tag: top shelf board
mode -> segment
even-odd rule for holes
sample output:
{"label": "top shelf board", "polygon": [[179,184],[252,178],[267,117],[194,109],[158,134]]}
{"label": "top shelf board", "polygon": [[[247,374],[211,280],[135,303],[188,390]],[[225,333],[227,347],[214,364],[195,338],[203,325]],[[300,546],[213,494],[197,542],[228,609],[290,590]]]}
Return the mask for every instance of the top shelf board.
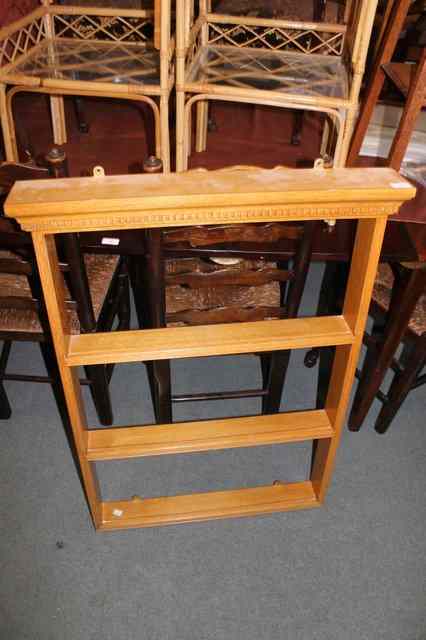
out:
{"label": "top shelf board", "polygon": [[245,167],[232,170],[211,171],[197,170],[179,174],[135,175],[109,176],[16,182],[5,204],[6,215],[17,218],[24,230],[52,233],[82,231],[180,226],[336,218],[374,218],[395,213],[403,202],[414,197],[416,188],[390,168],[306,169],[264,169]]}

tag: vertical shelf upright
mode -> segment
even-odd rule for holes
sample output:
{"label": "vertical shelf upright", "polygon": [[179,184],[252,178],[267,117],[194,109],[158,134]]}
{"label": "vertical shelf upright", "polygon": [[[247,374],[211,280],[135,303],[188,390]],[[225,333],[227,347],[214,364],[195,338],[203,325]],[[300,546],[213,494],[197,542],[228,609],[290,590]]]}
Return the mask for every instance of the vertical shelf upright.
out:
{"label": "vertical shelf upright", "polygon": [[[102,530],[149,526],[317,507],[323,502],[331,477],[359,353],[387,217],[397,211],[401,203],[413,197],[416,190],[392,169],[263,170],[246,168],[248,170],[159,175],[78,178],[16,183],[6,203],[6,214],[16,218],[32,235],[83,480],[84,489],[95,527]],[[192,327],[181,327],[99,334],[71,335],[65,304],[63,280],[59,269],[54,236],[59,233],[195,225],[292,221],[314,219],[358,219],[358,227],[342,315]],[[325,408],[318,410],[177,424],[93,429],[87,423],[76,367],[82,365],[274,351],[282,349],[310,348],[315,346],[335,346],[336,350]],[[303,482],[154,498],[137,497],[126,501],[102,501],[93,463],[100,461],[287,443],[306,440],[317,440],[310,479]]]}

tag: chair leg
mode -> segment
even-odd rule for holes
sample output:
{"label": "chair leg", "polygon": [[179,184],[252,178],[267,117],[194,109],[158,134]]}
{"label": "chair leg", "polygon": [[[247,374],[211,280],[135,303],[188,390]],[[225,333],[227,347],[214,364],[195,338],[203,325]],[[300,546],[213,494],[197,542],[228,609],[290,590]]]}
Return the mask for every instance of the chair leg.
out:
{"label": "chair leg", "polygon": [[10,418],[12,413],[9,401],[4,387],[3,382],[0,382],[0,420],[6,420]]}
{"label": "chair leg", "polygon": [[170,362],[166,360],[164,361],[155,361],[151,363],[152,378],[151,385],[151,389],[153,393],[153,401],[156,420],[158,424],[168,424],[172,422],[171,391],[171,379]]}
{"label": "chair leg", "polygon": [[55,145],[62,145],[67,142],[67,138],[65,117],[64,104],[64,100],[62,96],[56,95],[58,96],[50,95],[50,106],[54,141]]}
{"label": "chair leg", "polygon": [[163,173],[170,173],[170,145],[169,122],[169,100],[168,96],[161,96],[160,101],[160,124],[161,158],[163,165]]}
{"label": "chair leg", "polygon": [[70,438],[70,423],[64,394],[59,371],[55,352],[52,344],[47,342],[40,342],[40,348],[47,372],[52,381],[51,385],[60,416],[62,421],[68,438]]}
{"label": "chair leg", "polygon": [[291,351],[287,350],[288,351],[278,351],[271,354],[269,360],[268,382],[267,384],[268,394],[262,397],[262,414],[268,414],[277,413],[280,408],[282,392],[290,359]]}
{"label": "chair leg", "polygon": [[128,330],[130,326],[131,313],[130,300],[129,280],[126,273],[120,276],[119,289],[120,287],[120,300],[117,313],[118,319],[118,325],[117,330]]}
{"label": "chair leg", "polygon": [[[164,261],[162,253],[162,237],[160,228],[146,231],[146,267],[144,273],[144,287],[148,304],[148,327],[153,328],[160,328],[166,326]],[[171,377],[170,361],[164,360],[150,362],[148,368],[154,407],[157,422],[162,423],[172,423]]]}
{"label": "chair leg", "polygon": [[[286,297],[286,317],[293,318],[297,316],[301,301],[307,277],[312,252],[313,242],[319,225],[315,222],[305,222],[304,231],[304,235],[296,254],[293,265],[294,277],[290,282],[287,296]],[[291,351],[278,351],[271,354],[270,358],[267,385],[264,388],[268,391],[267,395],[263,396],[262,405],[262,411],[265,415],[279,411],[281,400],[282,392],[291,355]],[[281,303],[285,295],[285,289],[281,288]]]}
{"label": "chair leg", "polygon": [[83,101],[81,97],[77,96],[73,98],[73,103],[77,122],[78,128],[80,132],[85,134],[89,132],[89,126],[86,120],[83,105]]}
{"label": "chair leg", "polygon": [[[323,316],[341,313],[341,305],[348,275],[348,265],[344,263],[330,261],[326,263],[325,269],[321,285],[317,310],[317,316]],[[316,404],[317,408],[323,408],[328,388],[329,377],[334,356],[334,348],[325,347],[321,348],[314,347],[305,354],[304,363],[309,368],[314,367],[319,359],[319,366]]]}
{"label": "chair leg", "polygon": [[3,141],[6,160],[10,162],[19,162],[19,158],[16,140],[16,135],[12,111],[12,104],[8,110],[7,90],[7,86],[1,83],[0,84],[0,117],[3,137]]}
{"label": "chair leg", "polygon": [[301,137],[303,128],[304,116],[304,111],[299,109],[294,112],[293,128],[291,138],[291,145],[295,146],[299,146],[301,142]]}
{"label": "chair leg", "polygon": [[208,101],[198,101],[196,107],[196,137],[195,148],[196,152],[205,152],[207,145],[208,117]]}
{"label": "chair leg", "polygon": [[101,424],[107,426],[113,424],[113,415],[108,380],[108,373],[106,365],[93,365],[85,367],[85,372],[87,377],[90,382],[90,392]]}
{"label": "chair leg", "polygon": [[4,341],[2,350],[0,356],[0,419],[9,419],[12,413],[9,401],[6,392],[4,388],[3,381],[2,377],[5,372],[11,348],[12,341]]}
{"label": "chair leg", "polygon": [[185,129],[186,125],[185,120],[185,93],[181,91],[177,91],[176,94],[176,171],[181,172],[185,170],[187,161],[186,157],[185,140]]}
{"label": "chair leg", "polygon": [[426,272],[421,269],[409,269],[402,267],[400,273],[395,279],[390,306],[387,316],[381,344],[378,345],[378,352],[374,365],[366,375],[363,369],[349,418],[348,424],[350,431],[359,431],[378,391],[406,330],[409,321],[418,299],[424,288],[425,276]]}
{"label": "chair leg", "polygon": [[409,392],[426,363],[426,338],[423,337],[420,347],[416,344],[402,372],[395,374],[388,392],[386,401],[382,407],[375,424],[375,430],[379,433],[385,433]]}

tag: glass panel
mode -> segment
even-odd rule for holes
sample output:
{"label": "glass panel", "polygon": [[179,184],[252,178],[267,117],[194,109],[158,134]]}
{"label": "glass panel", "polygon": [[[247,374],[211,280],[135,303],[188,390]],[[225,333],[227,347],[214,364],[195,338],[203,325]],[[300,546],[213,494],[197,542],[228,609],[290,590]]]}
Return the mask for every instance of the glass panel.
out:
{"label": "glass panel", "polygon": [[205,82],[241,88],[266,90],[292,94],[346,98],[346,70],[339,58],[321,55],[303,54],[244,48],[207,46],[202,50],[189,71],[188,82]]}
{"label": "glass panel", "polygon": [[160,64],[159,53],[151,44],[127,45],[122,43],[88,42],[77,40],[60,40],[46,41],[39,47],[35,48],[29,56],[14,68],[14,72],[43,78],[86,81],[98,81],[125,84],[159,84],[160,72]]}

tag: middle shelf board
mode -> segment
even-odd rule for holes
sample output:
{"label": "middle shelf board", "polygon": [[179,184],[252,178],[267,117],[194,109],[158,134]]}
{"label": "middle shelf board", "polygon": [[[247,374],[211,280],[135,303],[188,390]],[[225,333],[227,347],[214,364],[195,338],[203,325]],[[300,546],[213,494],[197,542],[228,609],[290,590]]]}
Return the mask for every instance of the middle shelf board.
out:
{"label": "middle shelf board", "polygon": [[122,331],[68,336],[68,347],[65,362],[68,366],[74,366],[159,360],[168,359],[256,353],[290,349],[345,345],[353,344],[354,336],[343,315],[290,319],[202,326],[178,327],[132,331]]}

